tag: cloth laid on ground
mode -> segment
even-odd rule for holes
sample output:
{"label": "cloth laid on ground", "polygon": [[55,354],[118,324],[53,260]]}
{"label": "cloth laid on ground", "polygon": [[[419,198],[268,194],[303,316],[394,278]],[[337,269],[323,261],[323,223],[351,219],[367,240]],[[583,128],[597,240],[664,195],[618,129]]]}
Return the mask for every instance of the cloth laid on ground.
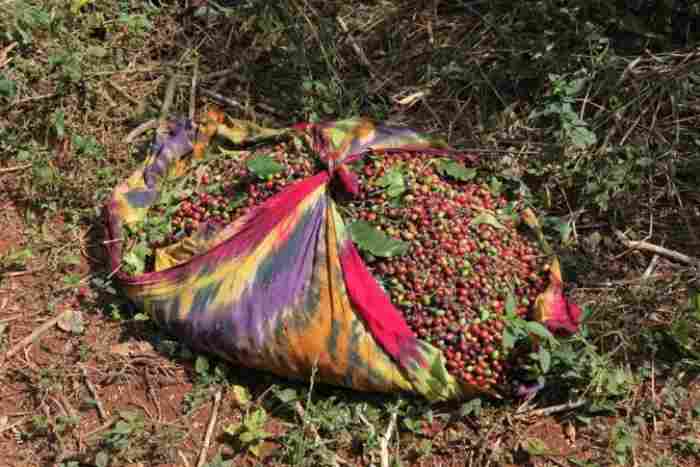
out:
{"label": "cloth laid on ground", "polygon": [[[188,120],[172,121],[167,131],[158,133],[150,154],[143,166],[115,189],[105,208],[106,244],[115,279],[132,302],[173,335],[195,350],[213,353],[242,366],[265,370],[294,379],[308,379],[315,367],[317,381],[365,391],[417,393],[432,401],[466,398],[477,394],[479,389],[463,384],[447,372],[442,351],[414,336],[400,312],[389,299],[364,264],[330,194],[330,181],[337,176],[347,191],[356,194],[358,180],[346,164],[371,152],[390,154],[392,150],[429,152],[448,156],[456,154],[443,144],[408,129],[375,124],[363,118],[319,124],[302,124],[283,130],[268,130],[249,122],[230,119],[213,110],[197,125]],[[204,225],[187,240],[158,252],[156,272],[132,276],[121,271],[124,225],[144,219],[160,195],[164,181],[184,175],[191,160],[201,158],[214,137],[240,145],[286,136],[306,137],[312,142],[312,147],[327,169],[288,187],[248,213],[220,229]],[[552,329],[575,333],[579,309],[565,299],[557,260],[551,264],[549,288],[537,299],[535,317]],[[539,233],[537,219],[530,214],[525,221]]]}

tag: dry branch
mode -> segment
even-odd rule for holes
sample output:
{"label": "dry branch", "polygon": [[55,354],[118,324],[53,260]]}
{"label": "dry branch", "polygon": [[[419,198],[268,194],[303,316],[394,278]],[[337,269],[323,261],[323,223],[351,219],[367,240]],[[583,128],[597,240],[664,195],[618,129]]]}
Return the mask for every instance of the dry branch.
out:
{"label": "dry branch", "polygon": [[166,89],[165,94],[161,108],[158,122],[158,126],[159,130],[164,131],[166,125],[168,114],[172,105],[174,98],[177,82],[177,74],[173,72],[167,85]]}
{"label": "dry branch", "polygon": [[700,267],[700,260],[676,251],[672,250],[644,241],[636,241],[628,239],[624,233],[617,229],[613,229],[616,236],[625,247],[632,249],[647,251],[670,258],[683,263],[693,266]]}
{"label": "dry branch", "polygon": [[125,139],[125,142],[128,144],[132,143],[136,138],[147,131],[158,128],[158,120],[152,119],[141,124],[129,133]]}
{"label": "dry branch", "polygon": [[29,335],[16,344],[5,354],[5,358],[7,359],[11,357],[16,353],[21,350],[26,346],[30,344],[40,336],[46,332],[52,327],[70,311],[68,308],[53,318],[47,321]]}
{"label": "dry branch", "polygon": [[141,105],[141,102],[132,96],[127,93],[123,88],[118,85],[112,80],[106,80],[107,83],[123,97],[128,100],[133,104],[137,106]]}
{"label": "dry branch", "polygon": [[87,373],[84,367],[81,367],[81,372],[83,376],[86,385],[92,397],[95,401],[96,407],[99,415],[102,420],[105,421],[107,420],[108,416],[102,404],[97,392],[95,388],[88,378]]}
{"label": "dry branch", "polygon": [[203,444],[197,464],[197,467],[203,467],[205,463],[206,459],[207,452],[210,444],[216,422],[221,401],[222,397],[222,390],[220,389],[214,394],[214,403],[211,416],[209,422]]}
{"label": "dry branch", "polygon": [[397,416],[397,412],[393,412],[391,416],[390,422],[386,431],[380,442],[381,454],[381,463],[382,467],[389,467],[390,463],[388,446],[393,432],[396,424]]}
{"label": "dry branch", "polygon": [[216,101],[221,104],[236,108],[243,111],[245,113],[251,115],[254,119],[256,116],[253,110],[234,99],[222,95],[218,93],[205,88],[200,87],[200,91],[205,95]]}
{"label": "dry branch", "polygon": [[199,61],[197,61],[194,68],[191,83],[189,102],[189,112],[188,116],[190,121],[194,121],[195,117],[196,109],[196,96],[198,76],[199,66]]}
{"label": "dry branch", "polygon": [[354,38],[350,33],[346,23],[341,17],[337,17],[337,21],[341,29],[347,36],[353,49],[358,57],[360,61],[368,70],[372,75],[372,66],[363,50]]}
{"label": "dry branch", "polygon": [[543,408],[531,411],[526,415],[539,417],[548,416],[553,414],[575,409],[584,405],[588,403],[588,400],[584,399],[579,399],[575,401],[570,401],[566,403]]}
{"label": "dry branch", "polygon": [[17,42],[13,42],[8,46],[1,50],[0,51],[0,69],[6,66],[6,65],[10,63],[11,59],[12,58],[8,58],[9,54],[18,44]]}
{"label": "dry branch", "polygon": [[0,174],[2,174],[14,172],[24,170],[28,168],[32,167],[32,163],[27,163],[29,164],[24,164],[17,166],[4,168],[0,168]]}

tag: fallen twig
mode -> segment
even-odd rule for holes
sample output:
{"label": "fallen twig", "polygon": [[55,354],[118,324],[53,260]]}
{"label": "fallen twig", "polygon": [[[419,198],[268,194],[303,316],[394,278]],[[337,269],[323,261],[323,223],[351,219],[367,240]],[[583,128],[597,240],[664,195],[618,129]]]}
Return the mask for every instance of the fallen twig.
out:
{"label": "fallen twig", "polygon": [[27,164],[24,164],[17,166],[12,167],[0,168],[0,174],[10,173],[13,172],[24,170],[33,166],[32,162]]}
{"label": "fallen twig", "polygon": [[184,467],[190,467],[190,464],[187,458],[182,452],[183,451],[178,450],[178,455],[181,459],[184,465]]}
{"label": "fallen twig", "polygon": [[44,323],[29,335],[13,346],[5,355],[5,359],[12,357],[16,353],[21,350],[26,346],[32,343],[36,339],[47,331],[52,327],[70,311],[68,308],[53,318],[49,320]]}
{"label": "fallen twig", "polygon": [[149,73],[157,71],[161,69],[161,66],[156,66],[158,67],[144,68],[124,69],[118,70],[114,70],[102,71],[90,73],[86,75],[88,77],[105,76],[117,74],[126,74],[145,73]]}
{"label": "fallen twig", "polygon": [[645,271],[642,276],[642,280],[646,280],[650,277],[652,273],[655,268],[659,258],[659,254],[654,254],[654,255],[647,268]]}
{"label": "fallen twig", "polygon": [[205,88],[200,87],[200,91],[207,96],[220,103],[226,105],[239,109],[255,118],[256,116],[254,110],[242,104],[236,100],[222,95],[218,93]]}
{"label": "fallen twig", "polygon": [[0,426],[0,434],[11,429],[16,427],[26,422],[29,417],[25,417],[18,421],[4,426]]}
{"label": "fallen twig", "polygon": [[15,101],[12,105],[15,106],[26,103],[40,100],[49,99],[54,97],[57,96],[57,93],[47,93],[49,94],[45,94],[36,96],[32,96],[28,97]]}
{"label": "fallen twig", "polygon": [[106,82],[123,97],[130,101],[133,104],[137,106],[141,105],[141,102],[132,96],[127,93],[123,88],[118,85],[112,80],[107,80]]}
{"label": "fallen twig", "polygon": [[[129,133],[125,139],[125,142],[128,144],[132,143],[136,138],[147,131],[158,128],[159,121],[155,119],[151,119],[141,124]],[[114,241],[121,241],[121,239],[118,239]]]}
{"label": "fallen twig", "polygon": [[371,63],[369,61],[363,50],[351,34],[344,20],[338,15],[337,20],[340,27],[343,32],[348,38],[353,49],[358,57],[360,61],[368,70],[370,74],[373,74]]}
{"label": "fallen twig", "polygon": [[[200,86],[199,88],[201,92],[221,104],[230,106],[239,109],[255,118],[257,116],[254,110],[232,98],[227,97],[209,89],[203,88]],[[270,106],[264,103],[256,103],[252,105],[258,108],[262,112],[277,118],[284,118],[284,114]]]}
{"label": "fallen twig", "polygon": [[698,267],[700,267],[700,259],[694,258],[679,252],[672,250],[644,241],[635,241],[628,239],[626,235],[617,229],[613,229],[613,231],[616,236],[625,247],[632,249],[648,251],[657,254],[671,258],[683,263]]}
{"label": "fallen twig", "polygon": [[173,72],[167,85],[164,98],[163,103],[161,107],[159,116],[158,127],[160,131],[164,131],[167,120],[167,117],[173,102],[177,83],[177,74]]}
{"label": "fallen twig", "polygon": [[198,77],[199,65],[199,61],[197,61],[194,68],[192,78],[190,91],[189,112],[189,120],[193,122],[195,117],[196,107],[196,94]]}
{"label": "fallen twig", "polygon": [[388,448],[391,437],[394,430],[397,418],[397,414],[395,411],[391,416],[390,422],[385,433],[380,442],[381,456],[381,463],[382,467],[389,467],[390,463],[389,454]]}
{"label": "fallen twig", "polygon": [[0,69],[9,64],[12,59],[8,57],[9,53],[19,44],[17,42],[13,42],[8,46],[1,50],[0,51]]}
{"label": "fallen twig", "polygon": [[535,417],[548,416],[557,413],[575,409],[584,405],[588,403],[588,400],[584,399],[579,399],[575,401],[570,401],[566,403],[543,408],[539,409],[533,410],[527,413],[528,416],[537,416]]}
{"label": "fallen twig", "polygon": [[38,268],[21,271],[17,271],[0,273],[0,278],[5,278],[18,277],[26,275],[30,275],[40,271],[44,269],[44,267],[40,267]]}
{"label": "fallen twig", "polygon": [[198,461],[196,465],[199,467],[203,467],[205,463],[206,459],[207,452],[209,447],[216,422],[221,401],[222,395],[222,390],[220,389],[214,394],[214,403],[212,412],[207,429],[205,437]]}
{"label": "fallen twig", "polygon": [[98,414],[103,421],[107,421],[108,416],[103,406],[96,390],[94,386],[90,381],[87,376],[87,372],[84,367],[80,367],[85,383],[92,397],[95,401],[96,406]]}

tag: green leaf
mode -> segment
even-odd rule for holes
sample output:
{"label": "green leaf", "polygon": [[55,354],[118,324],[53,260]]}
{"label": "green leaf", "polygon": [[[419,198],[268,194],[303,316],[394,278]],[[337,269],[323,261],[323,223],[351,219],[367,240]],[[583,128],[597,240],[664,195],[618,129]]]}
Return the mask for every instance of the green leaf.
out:
{"label": "green leaf", "polygon": [[463,404],[460,410],[460,414],[465,417],[472,415],[477,417],[480,415],[482,408],[482,403],[481,399],[473,399]]}
{"label": "green leaf", "polygon": [[74,286],[79,284],[81,280],[81,276],[78,274],[69,274],[63,278],[63,282],[67,284],[68,285]]}
{"label": "green leaf", "polygon": [[569,243],[573,229],[571,222],[561,222],[558,227],[560,235],[561,242],[563,245],[567,245]]}
{"label": "green leaf", "polygon": [[79,265],[81,264],[81,260],[79,256],[71,254],[67,254],[67,255],[61,258],[62,263],[68,265]]}
{"label": "green leaf", "polygon": [[239,436],[239,440],[244,444],[248,444],[258,439],[257,434],[255,433],[249,432],[248,431],[241,433]]}
{"label": "green leaf", "polygon": [[505,328],[503,332],[502,343],[504,349],[507,350],[512,349],[515,345],[515,343],[516,339],[514,334],[507,328]]}
{"label": "green leaf", "polygon": [[533,456],[541,456],[545,455],[547,451],[546,446],[543,441],[537,438],[532,438],[527,440],[524,444],[524,448],[527,453]]}
{"label": "green leaf", "polygon": [[512,291],[513,290],[509,290],[506,300],[505,305],[505,309],[506,315],[510,317],[514,317],[515,316],[516,308],[517,307],[515,297]]}
{"label": "green leaf", "polygon": [[597,140],[596,134],[587,128],[583,126],[576,126],[571,130],[570,135],[571,140],[574,145],[579,148],[584,149],[596,144]]}
{"label": "green leaf", "polygon": [[496,177],[491,177],[489,185],[489,189],[490,189],[492,195],[497,196],[501,194],[503,187],[503,182]]}
{"label": "green leaf", "polygon": [[131,433],[132,432],[132,428],[130,424],[126,422],[122,421],[118,421],[112,431],[113,433],[127,435]]}
{"label": "green leaf", "polygon": [[195,371],[200,375],[204,375],[208,373],[210,366],[208,361],[206,357],[200,355],[196,357],[195,367]]}
{"label": "green leaf", "polygon": [[11,80],[0,74],[0,95],[8,99],[12,99],[16,94],[16,83],[12,80]]}
{"label": "green leaf", "polygon": [[239,407],[245,407],[249,405],[252,398],[250,393],[247,388],[243,386],[234,384],[230,387],[231,397],[235,403]]}
{"label": "green leaf", "polygon": [[539,351],[537,355],[539,364],[543,374],[547,374],[551,366],[551,355],[549,351],[543,347],[540,347]]}
{"label": "green leaf", "polygon": [[33,257],[33,254],[30,248],[24,248],[26,249],[15,250],[11,250],[5,254],[0,257],[0,264],[7,267],[12,266],[25,266],[27,261]]}
{"label": "green leaf", "polygon": [[359,221],[352,223],[349,227],[349,231],[353,240],[360,249],[368,252],[377,257],[389,257],[401,255],[406,253],[408,249],[408,243],[390,237],[374,227],[369,223],[365,221]]}
{"label": "green leaf", "polygon": [[273,159],[270,155],[260,155],[252,158],[246,161],[247,168],[260,179],[267,179],[272,176],[283,171],[284,167]]}
{"label": "green leaf", "polygon": [[700,290],[692,290],[690,293],[689,304],[691,315],[695,320],[700,320]]}
{"label": "green leaf", "polygon": [[396,166],[393,167],[377,180],[378,185],[386,189],[388,196],[393,198],[399,196],[405,192],[406,187],[403,174],[400,167]]}
{"label": "green leaf", "polygon": [[529,333],[537,336],[541,338],[549,340],[553,340],[554,338],[550,332],[545,326],[538,322],[532,321],[528,321],[526,324],[526,328]]}
{"label": "green leaf", "polygon": [[277,398],[283,403],[288,403],[298,399],[299,397],[295,389],[288,388],[277,392],[276,393]]}
{"label": "green leaf", "polygon": [[257,443],[248,447],[249,450],[255,457],[260,458],[262,453],[261,449],[263,444],[262,440],[261,442]]}
{"label": "green leaf", "polygon": [[145,262],[146,258],[149,253],[148,245],[144,242],[140,242],[131,249],[128,253],[124,255],[123,261],[132,270],[134,274],[142,274],[145,270]]}
{"label": "green leaf", "polygon": [[238,424],[229,424],[224,428],[224,432],[229,435],[232,436],[236,436],[240,430],[242,425]]}
{"label": "green leaf", "polygon": [[491,226],[497,229],[503,229],[503,225],[499,223],[495,216],[487,212],[482,212],[482,213],[473,218],[469,225],[477,226],[481,224],[486,224]]}
{"label": "green leaf", "polygon": [[58,139],[63,139],[65,135],[65,115],[63,110],[55,110],[53,117],[53,125]]}
{"label": "green leaf", "polygon": [[264,409],[260,407],[255,410],[246,416],[243,422],[247,429],[255,430],[262,429],[267,419],[267,414]]}
{"label": "green leaf", "polygon": [[477,172],[476,169],[466,167],[460,162],[452,160],[443,160],[438,163],[436,169],[440,174],[449,176],[459,181],[470,181],[475,177]]}

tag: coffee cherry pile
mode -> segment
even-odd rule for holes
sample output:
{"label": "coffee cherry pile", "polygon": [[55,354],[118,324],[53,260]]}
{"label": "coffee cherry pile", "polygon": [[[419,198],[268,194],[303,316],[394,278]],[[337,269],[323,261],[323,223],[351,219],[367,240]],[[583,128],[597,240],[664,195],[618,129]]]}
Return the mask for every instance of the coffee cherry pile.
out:
{"label": "coffee cherry pile", "polygon": [[[209,162],[191,180],[190,187],[193,191],[190,195],[176,201],[180,207],[173,215],[172,222],[175,232],[183,232],[187,235],[191,234],[202,224],[207,222],[225,224],[245,214],[251,209],[279,192],[288,185],[314,174],[314,165],[311,159],[287,152],[284,145],[276,145],[274,152],[241,152],[238,158],[222,157]],[[268,157],[279,165],[279,169],[264,179],[252,172],[245,163],[256,156]],[[175,235],[165,239],[164,244],[174,243]]]}
{"label": "coffee cherry pile", "polygon": [[[149,254],[145,259],[145,271],[152,271],[154,266],[154,250],[173,244],[197,231],[204,224],[225,225],[245,214],[253,207],[259,205],[292,183],[313,175],[319,171],[313,159],[298,146],[292,150],[291,142],[253,151],[226,151],[218,156],[209,155],[205,160],[194,166],[184,178],[184,184],[179,184],[176,191],[171,191],[170,196],[162,197],[166,200],[152,207],[148,217],[144,223],[126,230],[135,242],[145,242],[148,246]],[[264,172],[251,169],[250,161],[261,157],[266,167]]]}
{"label": "coffee cherry pile", "polygon": [[[439,170],[439,164],[446,162],[427,155],[403,153],[367,159],[364,167],[357,169],[361,177],[361,194],[346,206],[353,218],[368,222],[388,236],[408,243],[406,254],[385,258],[376,258],[363,253],[370,269],[391,296],[392,302],[402,310],[409,325],[416,335],[441,349],[446,358],[448,371],[466,383],[487,389],[504,383],[508,362],[501,343],[505,325],[503,319],[508,299],[518,315],[525,318],[537,296],[544,291],[546,264],[535,243],[519,232],[512,217],[503,215],[509,203],[502,197],[494,197],[484,185],[454,180]],[[405,190],[398,196],[390,197],[383,181],[387,172],[400,170]]]}
{"label": "coffee cherry pile", "polygon": [[[486,185],[469,181],[444,168],[445,159],[416,153],[400,153],[382,156],[369,155],[354,170],[360,178],[360,194],[349,201],[341,191],[335,193],[342,202],[346,222],[365,221],[387,236],[406,244],[404,255],[376,257],[361,249],[369,268],[388,293],[393,303],[402,310],[409,326],[418,337],[441,349],[446,358],[448,371],[465,383],[487,389],[505,384],[510,362],[502,345],[505,309],[509,306],[521,317],[527,317],[537,297],[545,288],[546,263],[536,244],[518,231],[516,225],[517,203],[509,203],[503,196],[494,196]],[[225,152],[219,157],[212,157],[195,166],[174,195],[153,208],[148,220],[162,219],[158,229],[143,228],[132,233],[138,241],[147,243],[151,251],[172,244],[193,233],[204,223],[225,224],[236,219],[292,183],[313,175],[322,169],[309,154],[279,143],[271,150]],[[251,165],[252,159],[264,157],[264,171]],[[153,269],[153,254],[145,262],[147,271]]]}

